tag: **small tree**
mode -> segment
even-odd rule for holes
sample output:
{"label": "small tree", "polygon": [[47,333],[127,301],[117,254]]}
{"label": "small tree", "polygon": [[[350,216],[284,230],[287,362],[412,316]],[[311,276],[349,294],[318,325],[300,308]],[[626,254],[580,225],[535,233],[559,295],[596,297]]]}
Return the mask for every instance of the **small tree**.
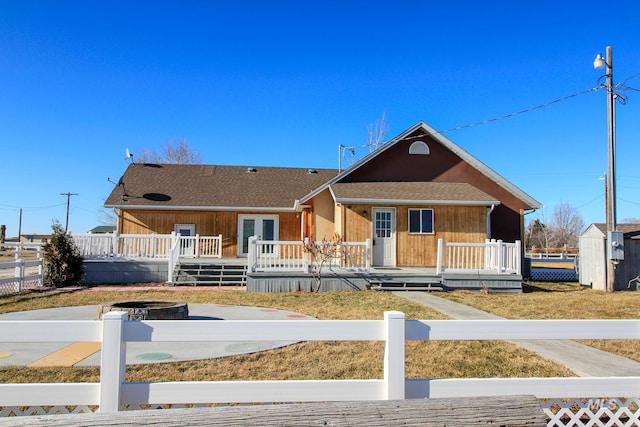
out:
{"label": "small tree", "polygon": [[342,238],[337,232],[332,239],[328,240],[324,237],[322,241],[318,242],[310,240],[305,240],[303,243],[303,249],[305,253],[309,253],[311,257],[311,273],[315,281],[314,292],[319,292],[321,286],[322,274],[322,270],[325,265],[332,262],[339,254],[339,250],[342,243]]}
{"label": "small tree", "polygon": [[564,202],[555,206],[551,223],[550,244],[557,248],[563,247],[574,248],[578,247],[579,237],[584,230],[584,222],[577,209],[570,204]]}
{"label": "small tree", "polygon": [[367,129],[368,131],[367,145],[369,149],[369,152],[375,151],[376,149],[384,143],[384,139],[389,129],[386,122],[386,112],[383,112],[381,118],[377,120],[373,123],[369,125]]}
{"label": "small tree", "polygon": [[50,240],[43,246],[45,265],[45,282],[51,286],[62,287],[72,285],[77,283],[82,278],[82,265],[83,259],[73,241],[70,235],[66,233],[59,222],[55,221],[52,226],[53,232]]}
{"label": "small tree", "polygon": [[530,250],[535,247],[535,248],[544,249],[548,252],[549,247],[548,236],[548,227],[538,219],[533,220],[535,221],[530,222],[525,231],[525,246],[527,250]]}
{"label": "small tree", "polygon": [[176,143],[169,141],[161,147],[160,151],[151,150],[144,148],[142,148],[135,158],[136,161],[144,163],[158,163],[181,164],[202,164],[202,155],[197,151],[189,146],[184,139]]}

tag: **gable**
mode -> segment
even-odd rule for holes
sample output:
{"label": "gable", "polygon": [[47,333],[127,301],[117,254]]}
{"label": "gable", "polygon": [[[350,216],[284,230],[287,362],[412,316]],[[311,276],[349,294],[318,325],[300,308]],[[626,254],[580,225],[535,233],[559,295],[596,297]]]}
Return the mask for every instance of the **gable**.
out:
{"label": "gable", "polygon": [[[420,131],[416,131],[387,149],[384,154],[372,158],[338,182],[428,182],[446,181],[442,177],[449,171],[461,163],[462,159],[443,146],[431,137]],[[417,142],[423,142],[429,149],[429,154],[410,154],[410,148]]]}
{"label": "gable", "polygon": [[[316,194],[334,183],[365,182],[433,182],[468,183],[499,201],[502,205],[515,212],[540,208],[541,204],[530,196],[467,152],[423,122],[419,122],[397,137],[388,142],[341,173],[328,183],[303,198],[302,202],[310,199]],[[423,142],[427,148],[416,150],[415,142]],[[409,151],[427,152],[429,154],[413,154]]]}

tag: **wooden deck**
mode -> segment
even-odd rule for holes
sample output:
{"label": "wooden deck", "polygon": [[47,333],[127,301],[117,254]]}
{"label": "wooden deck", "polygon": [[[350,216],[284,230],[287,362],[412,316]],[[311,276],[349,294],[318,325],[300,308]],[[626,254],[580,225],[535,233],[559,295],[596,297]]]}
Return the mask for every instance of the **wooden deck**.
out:
{"label": "wooden deck", "polygon": [[[483,272],[455,273],[436,274],[436,268],[400,267],[386,268],[374,267],[367,271],[344,269],[326,270],[322,275],[321,291],[365,290],[370,289],[384,291],[429,291],[466,290],[522,293],[522,276],[514,274],[495,274]],[[292,292],[299,291],[308,292],[313,290],[315,282],[313,277],[309,273],[295,272],[248,272],[247,277],[247,292]]]}
{"label": "wooden deck", "polygon": [[163,426],[190,425],[207,426],[211,425],[240,426],[254,425],[263,426],[275,425],[284,426],[396,426],[401,425],[410,426],[475,425],[546,426],[544,414],[535,396],[509,396],[505,397],[483,397],[465,398],[338,402],[291,404],[237,406],[202,408],[127,411],[112,413],[98,413],[19,417],[0,420],[0,425],[29,426],[99,426],[144,425]]}

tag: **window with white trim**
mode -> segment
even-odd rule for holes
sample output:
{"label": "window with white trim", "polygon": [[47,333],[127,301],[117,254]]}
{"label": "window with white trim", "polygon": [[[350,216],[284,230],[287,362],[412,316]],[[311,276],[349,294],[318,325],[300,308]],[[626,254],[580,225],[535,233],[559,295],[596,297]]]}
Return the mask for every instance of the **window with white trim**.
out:
{"label": "window with white trim", "polygon": [[428,146],[425,142],[421,141],[416,141],[411,144],[411,145],[409,149],[409,154],[414,155],[428,155],[430,154],[430,150]]}
{"label": "window with white trim", "polygon": [[408,225],[410,235],[411,234],[434,234],[434,216],[433,209],[408,209],[409,220]]}

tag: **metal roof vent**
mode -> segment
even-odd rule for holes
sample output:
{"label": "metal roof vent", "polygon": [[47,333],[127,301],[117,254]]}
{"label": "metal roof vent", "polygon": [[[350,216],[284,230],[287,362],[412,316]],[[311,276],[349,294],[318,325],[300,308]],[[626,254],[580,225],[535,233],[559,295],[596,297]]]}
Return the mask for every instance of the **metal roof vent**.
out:
{"label": "metal roof vent", "polygon": [[253,167],[248,167],[247,169],[247,173],[256,173],[257,171],[257,169]]}
{"label": "metal roof vent", "polygon": [[317,170],[313,169],[308,169],[308,174],[316,174],[318,173]]}

